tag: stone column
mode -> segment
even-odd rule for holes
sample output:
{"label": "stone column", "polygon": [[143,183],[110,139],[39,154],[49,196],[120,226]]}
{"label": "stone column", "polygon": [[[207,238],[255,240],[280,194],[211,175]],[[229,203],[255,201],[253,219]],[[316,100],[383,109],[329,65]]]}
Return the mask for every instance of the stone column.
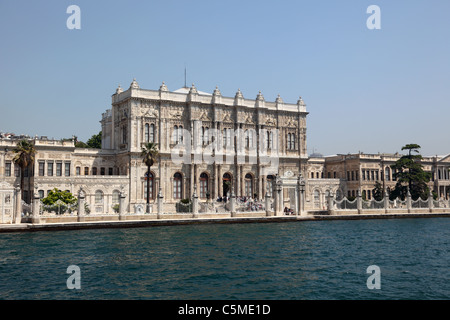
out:
{"label": "stone column", "polygon": [[33,192],[32,211],[32,223],[35,224],[39,224],[40,222],[40,216],[39,218],[40,212],[40,199],[39,194],[35,192],[34,194]]}
{"label": "stone column", "polygon": [[357,195],[357,208],[358,214],[361,214],[362,212],[362,199],[361,192],[358,188]]}
{"label": "stone column", "polygon": [[83,190],[80,190],[78,194],[78,219],[77,217],[78,222],[80,222],[84,221],[85,211],[85,194]]}
{"label": "stone column", "polygon": [[231,217],[236,217],[236,197],[234,191],[234,187],[232,187],[230,201],[230,205]]}
{"label": "stone column", "polygon": [[411,205],[411,195],[409,189],[408,189],[406,202],[407,206],[408,213],[412,212],[411,211],[412,206]]}
{"label": "stone column", "polygon": [[212,195],[212,199],[215,201],[219,196],[218,189],[218,165],[215,163],[213,163],[214,181],[214,187]]}
{"label": "stone column", "polygon": [[265,206],[266,216],[270,216],[271,215],[270,204],[270,197],[268,193],[266,191],[265,198]]}
{"label": "stone column", "polygon": [[119,195],[119,220],[125,220],[125,201],[126,195],[121,191]]}
{"label": "stone column", "polygon": [[157,208],[158,206],[157,214],[157,218],[160,219],[163,212],[162,213],[163,207],[163,198],[161,187],[159,190],[158,197],[158,201]]}
{"label": "stone column", "polygon": [[192,198],[192,210],[193,218],[198,218],[199,205],[199,201],[196,190],[197,189],[195,185],[194,188]]}
{"label": "stone column", "polygon": [[19,224],[21,223],[22,215],[22,202],[21,191],[20,187],[16,187],[15,190],[15,199],[14,214],[15,224]]}
{"label": "stone column", "polygon": [[300,198],[299,194],[300,192],[300,188],[298,184],[297,185],[295,188],[295,196],[294,194],[295,200],[295,215],[299,216],[300,206],[300,201],[299,203]]}
{"label": "stone column", "polygon": [[302,189],[300,191],[300,216],[304,217],[307,216],[307,212],[305,210],[305,190],[303,186]]}
{"label": "stone column", "polygon": [[388,213],[389,207],[389,196],[387,191],[385,191],[384,196],[384,205],[385,213]]}
{"label": "stone column", "polygon": [[333,202],[334,197],[331,191],[330,192],[328,196],[327,202],[329,215],[333,215],[335,214]]}
{"label": "stone column", "polygon": [[433,195],[431,189],[429,190],[428,201],[428,208],[430,213],[432,212],[433,206]]}

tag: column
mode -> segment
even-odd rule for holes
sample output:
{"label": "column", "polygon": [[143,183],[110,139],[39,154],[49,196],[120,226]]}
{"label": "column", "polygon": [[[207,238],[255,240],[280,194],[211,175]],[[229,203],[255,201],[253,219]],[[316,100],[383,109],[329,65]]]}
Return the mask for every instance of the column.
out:
{"label": "column", "polygon": [[215,162],[213,165],[213,174],[214,182],[213,186],[214,186],[212,198],[215,201],[218,197],[219,196],[218,189],[218,166]]}
{"label": "column", "polygon": [[15,190],[15,199],[14,214],[15,224],[19,224],[21,223],[22,213],[22,202],[21,204],[22,199],[21,195],[21,191],[20,187],[16,187]]}
{"label": "column", "polygon": [[222,196],[222,170],[221,165],[218,165],[218,174],[217,178],[218,188],[218,195],[221,196]]}
{"label": "column", "polygon": [[32,196],[33,200],[32,201],[32,222],[33,224],[37,224],[40,223],[40,216],[39,218],[40,212],[40,200],[39,193],[38,195],[35,191]]}
{"label": "column", "polygon": [[80,188],[80,190],[78,194],[78,219],[77,217],[78,222],[80,222],[84,221],[85,211],[85,193]]}
{"label": "column", "polygon": [[433,204],[433,195],[431,189],[429,190],[428,201],[428,208],[430,213],[432,212]]}
{"label": "column", "polygon": [[333,198],[334,198],[332,193],[330,190],[330,193],[329,193],[327,201],[328,205],[328,211],[330,215],[334,215],[334,211]]}
{"label": "column", "polygon": [[163,212],[163,197],[161,188],[160,188],[158,193],[158,197],[157,214],[157,218],[160,219]]}
{"label": "column", "polygon": [[119,220],[125,220],[125,199],[126,195],[122,192],[120,192],[119,197]]}
{"label": "column", "polygon": [[196,190],[198,188],[194,187],[194,189],[192,197],[192,210],[193,218],[198,218],[199,204],[199,202]]}
{"label": "column", "polygon": [[270,211],[271,213],[270,206],[270,197],[267,192],[265,195],[265,206],[266,216],[270,216]]}
{"label": "column", "polygon": [[384,196],[384,205],[385,213],[388,213],[389,205],[389,196],[387,191],[385,191]]}
{"label": "column", "polygon": [[406,202],[407,204],[408,213],[412,212],[411,211],[411,195],[409,189],[408,189]]}
{"label": "column", "polygon": [[232,187],[231,192],[230,201],[230,205],[231,217],[236,217],[236,197],[234,191],[234,187]]}
{"label": "column", "polygon": [[361,214],[362,212],[362,199],[361,192],[358,188],[357,193],[357,206],[358,214]]}

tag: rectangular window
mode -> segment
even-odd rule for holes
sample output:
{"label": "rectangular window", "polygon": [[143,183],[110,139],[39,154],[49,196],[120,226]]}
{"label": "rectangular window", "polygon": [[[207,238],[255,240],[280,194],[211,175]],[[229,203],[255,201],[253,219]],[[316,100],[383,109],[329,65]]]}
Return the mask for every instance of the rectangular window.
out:
{"label": "rectangular window", "polygon": [[70,176],[70,161],[68,164],[66,161],[65,166],[65,176]]}
{"label": "rectangular window", "polygon": [[53,162],[48,162],[47,165],[47,176],[53,176],[53,164],[54,166]]}
{"label": "rectangular window", "polygon": [[105,168],[103,167],[101,167],[100,173],[101,175],[105,175]]}
{"label": "rectangular window", "polygon": [[81,168],[80,167],[76,167],[76,175],[79,176],[81,175]]}
{"label": "rectangular window", "polygon": [[57,162],[56,165],[56,176],[62,176],[62,164],[61,162]]}
{"label": "rectangular window", "polygon": [[20,177],[20,172],[21,174],[20,168],[16,163],[14,166],[14,176],[16,177]]}
{"label": "rectangular window", "polygon": [[97,175],[97,167],[93,167],[92,170],[92,175]]}
{"label": "rectangular window", "polygon": [[111,177],[113,174],[113,168],[108,168],[108,173]]}
{"label": "rectangular window", "polygon": [[376,171],[375,172],[375,180],[378,181],[379,179],[379,174],[378,170]]}
{"label": "rectangular window", "polygon": [[336,180],[337,175],[336,177],[336,172],[333,172],[333,176]]}
{"label": "rectangular window", "polygon": [[351,174],[351,179],[353,182],[355,177],[354,176],[354,171],[352,171]]}
{"label": "rectangular window", "polygon": [[10,177],[11,175],[11,164],[12,166],[11,162],[6,162],[5,169],[5,176],[6,176]]}
{"label": "rectangular window", "polygon": [[45,162],[43,161],[39,161],[39,176],[44,176]]}
{"label": "rectangular window", "polygon": [[362,180],[364,180],[365,182],[366,178],[366,171],[364,170],[362,170]]}
{"label": "rectangular window", "polygon": [[84,175],[87,176],[89,175],[89,168],[88,167],[84,167]]}

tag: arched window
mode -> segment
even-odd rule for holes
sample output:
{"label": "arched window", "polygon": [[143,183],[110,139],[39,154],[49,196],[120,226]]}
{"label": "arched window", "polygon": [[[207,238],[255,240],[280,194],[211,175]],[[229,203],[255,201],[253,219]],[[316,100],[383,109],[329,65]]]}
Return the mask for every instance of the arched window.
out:
{"label": "arched window", "polygon": [[181,173],[178,172],[174,174],[173,179],[173,198],[176,199],[181,199],[182,197],[182,177]]}
{"label": "arched window", "polygon": [[245,147],[248,148],[249,146],[249,130],[245,130]]}
{"label": "arched window", "polygon": [[145,142],[149,142],[149,124],[145,124],[144,137]]}
{"label": "arched window", "polygon": [[272,149],[273,147],[273,132],[271,131],[267,131],[266,134],[266,143],[267,149]]}
{"label": "arched window", "polygon": [[145,175],[144,188],[143,187],[144,193],[144,198],[146,201],[147,197],[147,179],[149,179],[149,190],[150,194],[149,195],[150,199],[154,199],[154,177],[151,171],[149,175],[148,175],[146,171]]}
{"label": "arched window", "polygon": [[99,190],[98,189],[95,193],[95,203],[98,204],[103,204],[103,192]]}
{"label": "arched window", "polygon": [[182,143],[183,141],[183,126],[179,125],[175,125],[173,130],[172,137],[172,142],[173,144]]}
{"label": "arched window", "polygon": [[245,196],[252,197],[253,197],[253,176],[249,173],[248,172],[245,176]]}
{"label": "arched window", "polygon": [[150,125],[149,138],[149,142],[150,142],[154,143],[155,141],[155,125],[153,124]]}
{"label": "arched window", "polygon": [[176,124],[173,129],[172,138],[172,143],[175,144],[178,142],[178,127]]}
{"label": "arched window", "polygon": [[208,188],[208,177],[207,173],[202,173],[200,176],[200,198],[207,198]]}
{"label": "arched window", "polygon": [[178,142],[181,143],[183,142],[183,126],[180,125],[178,128]]}
{"label": "arched window", "polygon": [[223,146],[231,146],[231,129],[227,128],[223,129]]}

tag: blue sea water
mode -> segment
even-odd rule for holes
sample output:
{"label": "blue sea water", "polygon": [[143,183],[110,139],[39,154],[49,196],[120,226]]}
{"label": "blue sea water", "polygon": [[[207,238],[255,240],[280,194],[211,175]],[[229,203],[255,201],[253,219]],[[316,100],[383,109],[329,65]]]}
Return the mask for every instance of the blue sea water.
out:
{"label": "blue sea water", "polygon": [[[94,299],[98,300],[123,299],[246,299],[275,300],[326,299],[450,299],[450,293],[450,218],[425,218],[421,219],[403,219],[269,223],[188,225],[140,228],[83,230],[0,234],[0,299],[40,300],[47,299]],[[71,274],[65,273],[71,264],[80,267],[81,289],[68,289],[66,283]],[[380,289],[368,289],[367,280],[370,275],[366,271],[371,264],[380,267]]]}

